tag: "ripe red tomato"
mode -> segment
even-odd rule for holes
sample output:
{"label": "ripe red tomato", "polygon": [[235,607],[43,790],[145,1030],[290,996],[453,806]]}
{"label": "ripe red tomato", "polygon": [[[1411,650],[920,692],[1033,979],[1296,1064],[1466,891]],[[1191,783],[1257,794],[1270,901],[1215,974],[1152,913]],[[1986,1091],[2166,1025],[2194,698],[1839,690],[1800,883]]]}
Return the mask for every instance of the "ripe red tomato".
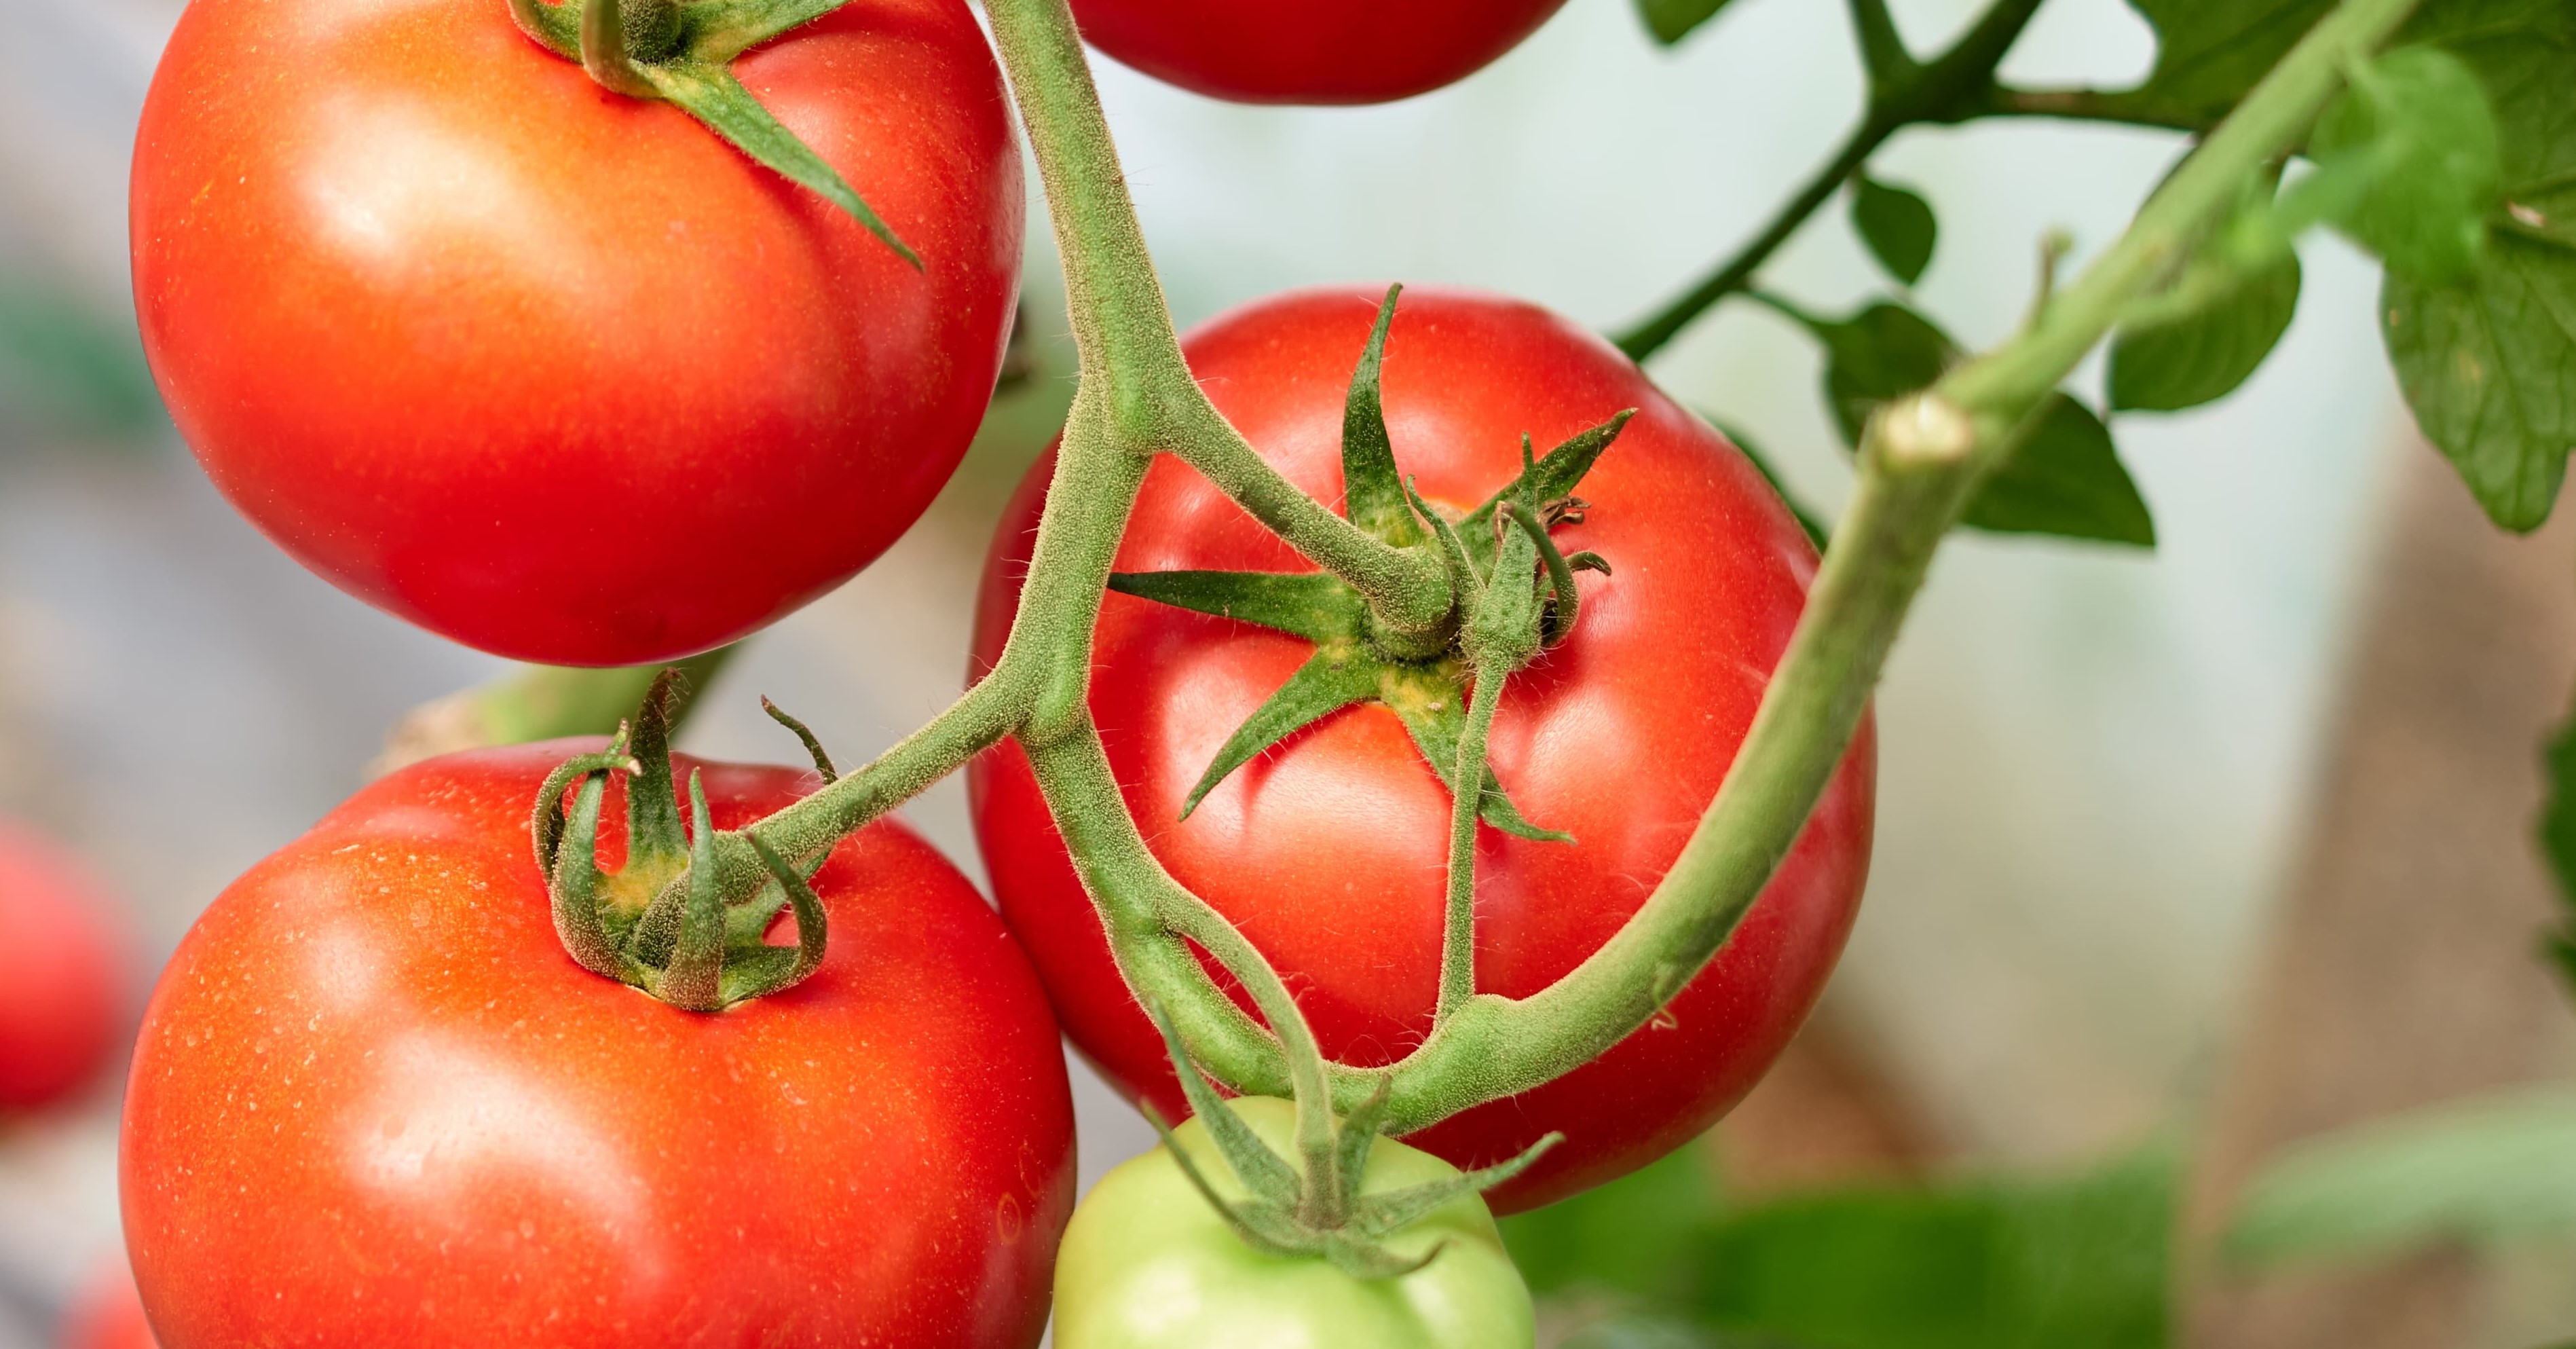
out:
{"label": "ripe red tomato", "polygon": [[[1533,306],[1468,292],[1407,290],[1385,350],[1384,399],[1398,465],[1436,505],[1471,509],[1517,474],[1524,431],[1546,447],[1627,407],[1641,409],[1577,490],[1592,509],[1557,535],[1565,551],[1597,550],[1616,571],[1582,578],[1582,617],[1571,638],[1508,683],[1491,741],[1499,781],[1531,822],[1573,833],[1573,845],[1479,832],[1479,990],[1518,998],[1538,992],[1598,948],[1638,906],[1675,858],[1725,773],[1798,617],[1817,558],[1798,525],[1750,462],[1604,342]],[[1341,710],[1237,771],[1183,821],[1183,798],[1235,727],[1312,654],[1301,639],[1112,593],[1102,609],[1089,701],[1129,805],[1163,865],[1242,928],[1294,989],[1328,1054],[1360,1064],[1393,1061],[1428,1033],[1438,980],[1450,798],[1390,710],[1374,703]],[[1405,1140],[1463,1167],[1496,1164],[1557,1129],[1566,1143],[1487,1198],[1503,1213],[1533,1207],[1633,1170],[1697,1134],[1748,1091],[1809,1011],[1843,944],[1866,877],[1875,751],[1865,727],[1792,854],[1724,950],[1669,1006],[1668,1015],[1563,1080],[1457,1116]],[[1003,913],[1031,953],[1070,1036],[1113,1080],[1174,1118],[1186,1111],[1156,1032],[1123,986],[1020,750],[1011,744],[976,764],[975,821]],[[1374,292],[1319,289],[1265,300],[1210,322],[1186,344],[1192,367],[1219,407],[1275,467],[1319,500],[1339,499],[1342,401],[1378,303]],[[1183,463],[1156,462],[1118,557],[1119,569],[1312,570]],[[975,646],[979,669],[999,654],[1042,499],[1042,464],[1003,523],[985,578]]]}
{"label": "ripe red tomato", "polygon": [[1405,98],[1445,86],[1480,69],[1519,44],[1561,8],[1563,0],[1306,0],[1071,0],[1085,39],[1119,61],[1170,83],[1215,97],[1249,103],[1368,104]]}
{"label": "ripe red tomato", "polygon": [[[1074,1196],[1072,1111],[1061,1052],[1043,993],[1003,925],[954,868],[899,822],[881,821],[842,843],[813,882],[830,916],[828,960],[802,985],[710,1016],[685,1012],[580,969],[560,946],[530,850],[527,814],[549,768],[598,742],[558,742],[433,759],[377,781],[226,890],[179,948],[150,1003],[130,1081],[120,1162],[125,1230],[145,1303],[168,1349],[257,1344],[456,1346],[1032,1346],[1042,1333],[1055,1248]],[[809,772],[679,760],[678,777],[702,766],[715,823],[736,828],[816,786]],[[623,858],[622,824],[603,831],[603,861]]]}
{"label": "ripe red tomato", "polygon": [[0,1112],[43,1108],[77,1091],[98,1074],[113,1050],[126,992],[113,902],[85,870],[53,843],[0,819]]}
{"label": "ripe red tomato", "polygon": [[513,657],[564,664],[643,664],[706,649],[750,632],[826,591],[872,560],[915,520],[954,469],[987,406],[1015,305],[1023,225],[1022,171],[998,69],[964,0],[876,0],[846,6],[743,57],[734,70],[777,118],[829,161],[923,259],[920,272],[821,197],[756,164],[671,105],[613,95],[515,29],[503,0],[195,0],[180,18],[142,112],[132,183],[133,278],[145,347],[179,428],[225,495],[289,553],[351,594],[462,642]]}
{"label": "ripe red tomato", "polygon": [[140,1301],[130,1267],[121,1258],[101,1268],[82,1292],[65,1320],[60,1349],[160,1349]]}

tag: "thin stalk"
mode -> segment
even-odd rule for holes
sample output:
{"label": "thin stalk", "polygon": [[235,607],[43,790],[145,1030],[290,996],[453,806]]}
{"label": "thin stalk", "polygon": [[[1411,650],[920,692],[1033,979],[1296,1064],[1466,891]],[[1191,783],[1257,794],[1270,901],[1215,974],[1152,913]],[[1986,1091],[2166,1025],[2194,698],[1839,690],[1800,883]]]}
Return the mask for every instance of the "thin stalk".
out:
{"label": "thin stalk", "polygon": [[2041,0],[1997,0],[1949,50],[1927,63],[1884,67],[1895,73],[1884,79],[1877,73],[1890,58],[1872,47],[1897,41],[1891,23],[1880,36],[1866,0],[1855,0],[1855,20],[1872,73],[1870,101],[1861,119],[1834,154],[1766,224],[1759,233],[1702,280],[1650,317],[1613,340],[1625,353],[1642,362],[1710,309],[1749,285],[1759,270],[1895,132],[1919,123],[1953,122],[1996,111],[1991,93],[1995,70],[2037,11]]}
{"label": "thin stalk", "polygon": [[[524,743],[580,735],[607,735],[632,714],[662,667],[658,665],[594,668],[528,665],[486,683],[422,704],[395,725],[374,768],[379,774],[439,754],[481,747]],[[699,694],[739,650],[737,643],[677,662],[681,675],[670,710],[674,729],[688,715]]]}
{"label": "thin stalk", "polygon": [[1490,661],[1478,668],[1471,684],[1455,769],[1442,957],[1435,1026],[1473,998],[1476,990],[1474,899],[1475,893],[1475,847],[1491,730],[1509,669],[1502,661]]}
{"label": "thin stalk", "polygon": [[1401,633],[1427,630],[1445,619],[1451,605],[1445,573],[1434,558],[1392,548],[1306,496],[1261,459],[1207,399],[1187,369],[1125,182],[1077,31],[1064,0],[993,0],[985,6],[1038,166],[1058,235],[1082,376],[1081,394],[1101,401],[1104,430],[1121,448],[1140,457],[1169,451],[1186,461],[1309,560],[1354,586],[1380,620]]}
{"label": "thin stalk", "polygon": [[2128,230],[2018,338],[1951,371],[1929,391],[1889,406],[1864,436],[1856,494],[1837,528],[1798,628],[1720,791],[1669,872],[1626,926],[1566,978],[1527,1000],[1477,996],[1441,1025],[1416,1053],[1394,1067],[1393,1132],[1417,1129],[1473,1105],[1545,1083],[1598,1055],[1647,1020],[1713,957],[1791,848],[1857,728],[1895,636],[1941,540],[1982,480],[2007,455],[2039,403],[2237,200],[2243,185],[2303,138],[2317,113],[2340,87],[2346,60],[2383,44],[2413,9],[2417,0],[2345,0],[2298,44],[2142,209]]}

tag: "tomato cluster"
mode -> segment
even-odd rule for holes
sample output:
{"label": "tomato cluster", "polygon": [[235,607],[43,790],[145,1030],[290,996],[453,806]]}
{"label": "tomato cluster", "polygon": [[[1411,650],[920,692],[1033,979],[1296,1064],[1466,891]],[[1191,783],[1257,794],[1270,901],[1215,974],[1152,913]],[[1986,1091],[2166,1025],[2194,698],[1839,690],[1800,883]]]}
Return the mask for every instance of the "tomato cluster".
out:
{"label": "tomato cluster", "polygon": [[[1292,1133],[1288,1104],[1216,1101],[1073,1215],[1073,1122],[1056,1021],[1118,1087],[1172,1120],[1188,1113],[1163,1039],[1121,979],[1024,754],[1008,742],[974,764],[974,816],[1000,915],[922,839],[887,819],[787,860],[740,832],[822,788],[832,772],[672,760],[653,704],[626,735],[448,755],[383,777],[235,883],[201,917],[157,985],[132,1065],[119,1164],[132,1271],[151,1324],[103,1301],[98,1331],[188,1349],[229,1344],[1029,1346],[1043,1333],[1053,1284],[1065,1347],[1209,1344],[1250,1317],[1326,1344],[1528,1344],[1531,1308],[1474,1187],[1506,1210],[1541,1204],[1633,1169],[1694,1135],[1743,1094],[1805,1016],[1849,929],[1868,858],[1873,748],[1864,730],[1788,860],[1716,960],[1649,1025],[1566,1078],[1353,1156],[1336,1204],[1378,1204],[1367,1244],[1344,1241],[1344,1208],[1297,1211],[1331,1261],[1281,1259],[1238,1242],[1202,1171]],[[148,353],[179,427],[218,486],[286,551],[357,596],[481,649],[565,665],[656,663],[740,638],[853,574],[909,526],[956,466],[991,391],[1018,288],[1022,173],[995,60],[962,0],[848,2],[700,71],[663,52],[573,50],[500,0],[196,0],[181,20],[145,107],[133,179],[134,284]],[[1476,840],[1478,988],[1514,998],[1549,987],[1617,931],[1672,863],[1739,746],[1801,607],[1816,555],[1752,464],[1601,341],[1534,307],[1476,293],[1413,295],[1385,334],[1382,404],[1396,459],[1430,517],[1457,521],[1523,470],[1525,445],[1607,425],[1617,442],[1547,524],[1589,557],[1580,625],[1504,686],[1489,762],[1529,827]],[[1391,1063],[1429,1033],[1441,952],[1451,795],[1394,713],[1370,703],[1324,716],[1183,809],[1218,744],[1314,652],[1300,638],[1114,594],[1098,614],[1089,707],[1155,855],[1269,955],[1330,1057]],[[1190,89],[1253,102],[1381,102],[1456,81],[1528,36],[1563,0],[1428,0],[1418,5],[1071,0],[1100,49]],[[1345,391],[1372,331],[1373,294],[1326,289],[1273,298],[1207,325],[1186,355],[1217,406],[1291,485],[1339,501]],[[1187,466],[1153,465],[1118,553],[1126,571],[1313,569]],[[56,959],[35,1019],[0,985],[0,1107],[62,1089],[104,1046],[104,956]],[[977,671],[999,658],[1049,476],[1038,467],[995,537],[976,629]],[[0,951],[68,951],[54,921],[0,846]],[[629,60],[674,79],[738,78],[753,106],[710,118],[615,83]],[[668,991],[685,950],[791,973],[735,997],[709,973],[688,1000]],[[766,166],[801,152],[861,191],[887,231]],[[632,5],[618,43],[733,11]],[[759,853],[750,891],[718,898],[717,837]],[[619,806],[669,792],[695,823]]]}

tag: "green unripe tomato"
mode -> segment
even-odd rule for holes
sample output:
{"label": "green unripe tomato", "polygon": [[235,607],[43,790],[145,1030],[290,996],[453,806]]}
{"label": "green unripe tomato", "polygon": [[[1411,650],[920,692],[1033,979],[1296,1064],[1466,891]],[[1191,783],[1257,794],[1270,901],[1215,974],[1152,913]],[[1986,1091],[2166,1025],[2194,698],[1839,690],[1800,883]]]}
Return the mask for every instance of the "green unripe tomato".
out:
{"label": "green unripe tomato", "polygon": [[[1056,1268],[1054,1342],[1059,1349],[1526,1349],[1535,1341],[1531,1298],[1482,1199],[1466,1194],[1383,1240],[1387,1249],[1410,1258],[1445,1242],[1437,1258],[1408,1276],[1378,1280],[1357,1279],[1320,1257],[1283,1258],[1246,1245],[1197,1191],[1166,1148],[1158,1148],[1111,1171],[1079,1206],[1064,1239]],[[1457,1169],[1432,1155],[1388,1139],[1372,1148],[1361,1192],[1378,1193],[1455,1177]],[[1229,1104],[1281,1157],[1295,1158],[1293,1105],[1271,1098],[1241,1098]],[[1174,1131],[1179,1145],[1229,1201],[1247,1197],[1198,1119]]]}

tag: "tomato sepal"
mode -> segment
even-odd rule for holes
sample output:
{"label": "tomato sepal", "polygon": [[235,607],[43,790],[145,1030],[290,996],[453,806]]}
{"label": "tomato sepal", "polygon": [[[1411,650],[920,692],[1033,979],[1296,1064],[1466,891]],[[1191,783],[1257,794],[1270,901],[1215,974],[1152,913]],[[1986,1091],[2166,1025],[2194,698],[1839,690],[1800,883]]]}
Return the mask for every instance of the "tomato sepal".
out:
{"label": "tomato sepal", "polygon": [[[702,782],[694,771],[688,784],[689,822],[682,827],[672,778],[669,721],[678,696],[678,671],[666,668],[605,752],[575,757],[550,772],[537,795],[529,831],[550,893],[555,927],[564,949],[580,966],[689,1011],[711,1012],[783,991],[811,975],[825,955],[828,919],[809,882],[823,855],[799,867],[747,830],[734,833],[758,864],[756,888],[739,882],[716,856],[725,834],[714,829]],[[617,873],[598,866],[596,840],[609,777],[627,774],[627,858]],[[827,782],[834,777],[829,757],[808,729],[764,698],[764,708],[805,742]],[[770,944],[766,934],[782,909],[793,911],[798,941],[793,948]]]}
{"label": "tomato sepal", "polygon": [[[1571,494],[1637,411],[1628,408],[1536,457],[1524,433],[1521,474],[1457,523],[1421,496],[1397,465],[1384,412],[1383,381],[1386,344],[1403,286],[1396,283],[1383,295],[1345,396],[1341,440],[1344,514],[1353,524],[1392,547],[1433,549],[1451,580],[1453,618],[1437,635],[1399,634],[1383,630],[1356,589],[1332,574],[1180,570],[1112,574],[1108,590],[1177,608],[1268,628],[1315,643],[1315,653],[1235,729],[1188,792],[1177,817],[1184,820],[1236,770],[1289,737],[1348,706],[1376,700],[1396,712],[1416,747],[1443,784],[1456,792],[1470,678],[1478,671],[1510,672],[1571,633],[1580,604],[1572,572],[1611,570],[1596,553],[1565,557],[1548,535],[1559,524],[1581,523],[1587,504]],[[1479,763],[1466,771],[1482,779],[1477,817],[1501,832],[1528,840],[1571,843],[1573,835],[1533,823],[1520,813],[1490,769]],[[1488,578],[1508,571],[1531,576],[1540,590],[1507,601],[1490,596]]]}
{"label": "tomato sepal", "polygon": [[596,84],[628,97],[669,101],[752,160],[825,198],[866,228],[916,271],[924,270],[921,258],[830,164],[781,123],[731,74],[731,61],[751,47],[833,11],[847,0],[703,0],[686,4],[667,0],[508,0],[511,17],[522,32],[555,55],[582,65]]}
{"label": "tomato sepal", "polygon": [[1329,1111],[1325,1102],[1298,1101],[1300,1149],[1307,1154],[1303,1171],[1273,1150],[1225,1101],[1187,1053],[1168,1011],[1157,1004],[1150,1009],[1193,1111],[1227,1168],[1251,1197],[1229,1201],[1149,1102],[1142,1110],[1186,1180],[1248,1247],[1282,1258],[1322,1258],[1355,1279],[1399,1279],[1427,1267],[1447,1247],[1444,1240],[1411,1257],[1396,1253],[1384,1239],[1463,1195],[1479,1194],[1520,1174],[1564,1139],[1558,1132],[1544,1136],[1519,1155],[1497,1165],[1394,1191],[1362,1196],[1369,1154],[1380,1136],[1391,1099],[1391,1079],[1381,1076],[1374,1093],[1340,1120],[1314,1132],[1301,1122],[1308,1110]]}

